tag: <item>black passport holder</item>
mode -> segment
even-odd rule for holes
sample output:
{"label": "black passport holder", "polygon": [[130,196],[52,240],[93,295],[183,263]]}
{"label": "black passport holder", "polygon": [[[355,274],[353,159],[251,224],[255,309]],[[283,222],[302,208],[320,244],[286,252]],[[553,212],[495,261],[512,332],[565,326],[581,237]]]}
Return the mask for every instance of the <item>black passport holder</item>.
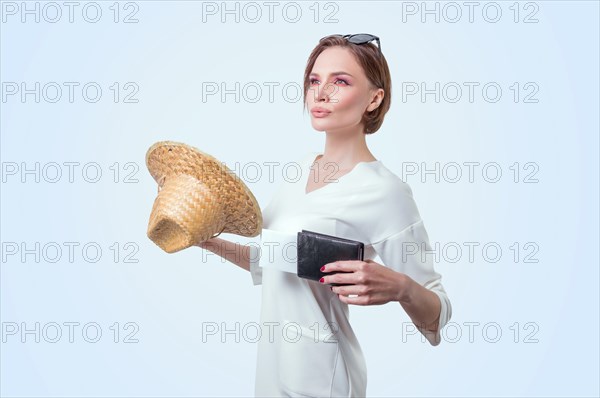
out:
{"label": "black passport holder", "polygon": [[[328,235],[312,231],[304,230],[297,233],[297,276],[302,278],[319,281],[321,277],[341,272],[341,271],[324,273],[319,270],[324,264],[342,260],[363,260],[364,252],[364,243],[359,241]],[[332,286],[344,286],[350,284],[345,284],[331,283]]]}

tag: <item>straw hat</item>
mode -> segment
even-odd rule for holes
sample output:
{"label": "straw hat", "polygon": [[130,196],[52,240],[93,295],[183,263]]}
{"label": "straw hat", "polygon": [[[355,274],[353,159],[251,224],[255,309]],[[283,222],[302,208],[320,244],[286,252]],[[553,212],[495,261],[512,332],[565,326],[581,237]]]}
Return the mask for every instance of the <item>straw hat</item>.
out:
{"label": "straw hat", "polygon": [[240,178],[217,159],[195,148],[182,143],[166,141],[156,143],[149,148],[146,155],[146,165],[152,176],[159,184],[158,193],[153,205],[147,232],[148,237],[166,252],[173,253],[217,236],[224,232],[249,237],[257,236],[262,228],[262,216],[260,207],[252,193]]}

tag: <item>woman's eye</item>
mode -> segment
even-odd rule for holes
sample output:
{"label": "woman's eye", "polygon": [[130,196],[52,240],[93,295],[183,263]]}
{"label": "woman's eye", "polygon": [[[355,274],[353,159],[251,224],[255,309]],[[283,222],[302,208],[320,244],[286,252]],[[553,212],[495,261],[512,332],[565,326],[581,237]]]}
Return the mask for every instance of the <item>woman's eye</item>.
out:
{"label": "woman's eye", "polygon": [[[333,82],[335,83],[342,82],[346,85],[348,85],[348,82],[346,80],[342,79],[337,79]],[[311,85],[316,83],[319,81],[316,79],[310,79],[309,82]]]}

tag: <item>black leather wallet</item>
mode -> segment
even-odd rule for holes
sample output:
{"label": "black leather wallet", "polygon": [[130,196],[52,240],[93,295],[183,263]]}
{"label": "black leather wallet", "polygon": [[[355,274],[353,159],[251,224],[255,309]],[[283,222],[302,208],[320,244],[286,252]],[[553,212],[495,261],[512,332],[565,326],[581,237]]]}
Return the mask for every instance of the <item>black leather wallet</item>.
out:
{"label": "black leather wallet", "polygon": [[[304,230],[297,233],[297,276],[307,279],[319,281],[321,277],[338,273],[342,271],[324,273],[319,270],[325,264],[341,260],[363,260],[364,250],[364,243],[359,241],[328,235],[312,231]],[[331,283],[332,286],[343,286],[351,284],[345,284]]]}

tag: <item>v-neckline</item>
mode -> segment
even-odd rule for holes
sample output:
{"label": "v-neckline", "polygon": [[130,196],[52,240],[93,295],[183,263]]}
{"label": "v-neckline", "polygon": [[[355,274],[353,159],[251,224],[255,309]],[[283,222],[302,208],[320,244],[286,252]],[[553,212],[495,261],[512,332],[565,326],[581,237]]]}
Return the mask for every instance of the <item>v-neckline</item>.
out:
{"label": "v-neckline", "polygon": [[[323,156],[323,154],[316,153],[318,154],[314,157],[311,157],[312,161],[311,163],[310,159],[306,167],[307,173],[307,177],[304,181],[303,188],[304,196],[308,196],[318,191],[322,190],[326,188],[334,182],[330,182],[324,185],[309,192],[306,191],[307,186],[310,178],[311,170],[312,165],[316,162],[319,157]],[[355,164],[353,168],[349,171],[343,175],[335,179],[336,183],[338,183],[342,180],[347,176],[354,172],[360,164],[373,164],[381,162],[380,160],[376,160],[372,161],[361,161]]]}

